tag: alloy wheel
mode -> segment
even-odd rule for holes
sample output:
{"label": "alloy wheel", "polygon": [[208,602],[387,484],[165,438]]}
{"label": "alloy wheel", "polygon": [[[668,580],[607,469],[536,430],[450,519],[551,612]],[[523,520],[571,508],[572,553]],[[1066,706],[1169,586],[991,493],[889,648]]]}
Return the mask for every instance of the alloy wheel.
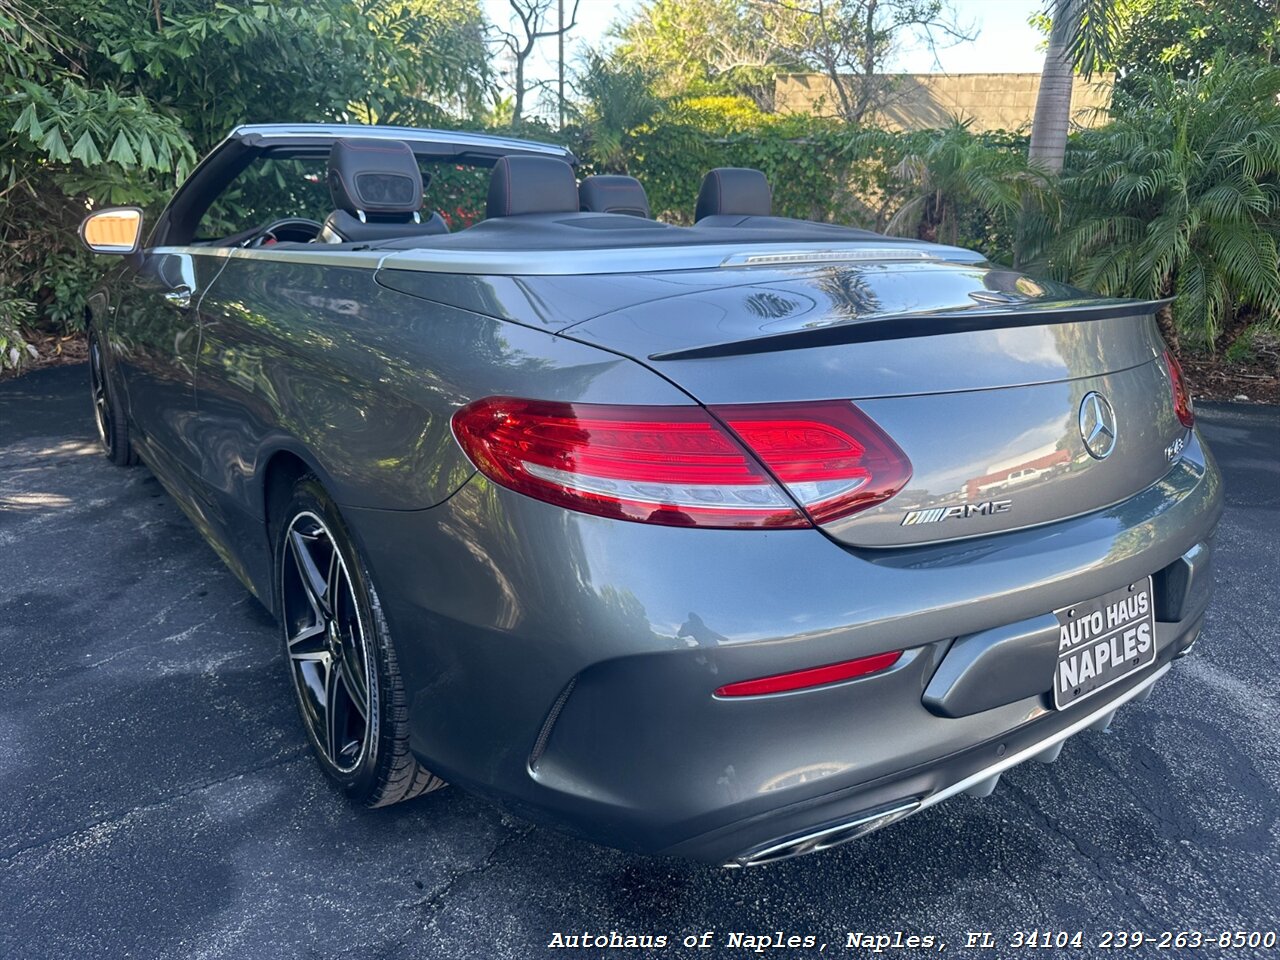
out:
{"label": "alloy wheel", "polygon": [[329,528],[318,515],[304,510],[293,518],[285,535],[281,568],[282,610],[290,668],[304,718],[318,747],[332,766],[341,773],[350,773],[360,765],[368,749],[377,706],[376,681],[371,666],[365,625],[361,616],[350,574]]}
{"label": "alloy wheel", "polygon": [[89,348],[91,390],[95,421],[99,437],[104,450],[111,453],[111,409],[107,393],[106,380],[102,366],[101,353],[96,338],[91,338]]}

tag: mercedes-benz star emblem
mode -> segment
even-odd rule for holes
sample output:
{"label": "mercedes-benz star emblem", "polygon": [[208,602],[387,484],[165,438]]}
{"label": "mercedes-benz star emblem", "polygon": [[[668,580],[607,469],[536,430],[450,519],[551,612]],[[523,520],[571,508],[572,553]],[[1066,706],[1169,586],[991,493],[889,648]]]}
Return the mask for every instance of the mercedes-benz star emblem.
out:
{"label": "mercedes-benz star emblem", "polygon": [[1079,409],[1078,422],[1080,434],[1087,452],[1094,458],[1100,460],[1105,459],[1114,449],[1117,438],[1117,426],[1114,412],[1110,404],[1101,394],[1091,391],[1084,396]]}

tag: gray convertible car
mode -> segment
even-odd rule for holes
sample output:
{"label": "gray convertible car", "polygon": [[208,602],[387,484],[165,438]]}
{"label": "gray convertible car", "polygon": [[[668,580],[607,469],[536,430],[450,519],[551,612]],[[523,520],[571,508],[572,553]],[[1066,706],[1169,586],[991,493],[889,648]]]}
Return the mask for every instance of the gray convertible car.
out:
{"label": "gray convertible car", "polygon": [[118,465],[144,460],[236,575],[276,616],[304,730],[323,769],[351,799],[375,806],[410,799],[450,781],[526,817],[616,847],[745,867],[834,846],[962,793],[986,794],[1015,763],[1056,759],[1065,741],[1147,695],[1197,639],[1211,591],[1211,545],[1222,502],[1221,478],[1196,429],[1188,390],[1156,327],[1157,302],[1103,298],[996,266],[967,250],[774,216],[766,177],[746,168],[709,171],[690,227],[654,220],[639,181],[619,176],[576,177],[574,157],[561,147],[481,135],[388,127],[266,125],[239,127],[199,165],[145,235],[139,209],[100,209],[81,228],[91,249],[121,256],[88,308],[93,405],[104,451]]}

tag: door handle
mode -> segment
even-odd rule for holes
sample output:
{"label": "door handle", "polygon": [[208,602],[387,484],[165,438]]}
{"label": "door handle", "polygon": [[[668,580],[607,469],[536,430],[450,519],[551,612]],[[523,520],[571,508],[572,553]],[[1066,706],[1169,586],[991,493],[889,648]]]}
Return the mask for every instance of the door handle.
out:
{"label": "door handle", "polygon": [[191,304],[192,291],[189,287],[181,286],[171,290],[167,291],[163,293],[163,300],[169,305],[177,309],[184,310],[189,308]]}

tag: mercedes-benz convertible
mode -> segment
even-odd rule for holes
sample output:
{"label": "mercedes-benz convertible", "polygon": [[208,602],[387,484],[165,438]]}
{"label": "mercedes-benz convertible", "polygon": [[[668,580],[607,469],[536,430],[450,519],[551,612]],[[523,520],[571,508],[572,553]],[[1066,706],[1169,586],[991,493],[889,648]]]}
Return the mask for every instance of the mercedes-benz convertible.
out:
{"label": "mercedes-benz convertible", "polygon": [[449,781],[529,818],[608,845],[744,867],[835,846],[963,792],[987,794],[1007,769],[1028,759],[1055,760],[1065,740],[1145,698],[1197,639],[1210,596],[1212,540],[1223,502],[1220,476],[1196,429],[1189,390],[1156,325],[1161,302],[1106,298],[1003,268],[968,250],[774,215],[769,182],[755,169],[708,170],[689,226],[655,220],[637,179],[580,175],[573,155],[560,147],[483,135],[388,127],[265,125],[239,127],[196,168],[152,225],[136,207],[95,210],[80,231],[90,249],[121,257],[88,306],[92,402],[104,452],[118,465],[144,460],[243,584],[275,614],[304,732],[322,769],[351,800],[375,806],[411,799]]}

